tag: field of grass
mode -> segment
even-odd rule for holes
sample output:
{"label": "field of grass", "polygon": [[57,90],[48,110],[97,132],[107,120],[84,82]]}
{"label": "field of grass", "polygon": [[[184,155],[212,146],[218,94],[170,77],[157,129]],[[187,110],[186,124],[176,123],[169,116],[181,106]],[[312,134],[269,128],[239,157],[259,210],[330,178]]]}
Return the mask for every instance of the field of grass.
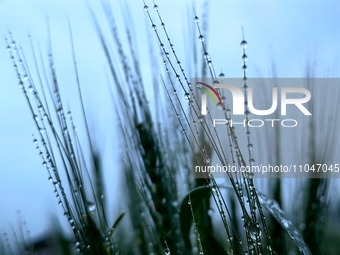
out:
{"label": "field of grass", "polygon": [[[32,133],[32,149],[42,164],[44,178],[48,180],[51,194],[56,197],[57,213],[62,215],[48,232],[44,242],[36,242],[29,233],[30,224],[19,217],[19,227],[3,235],[0,244],[0,254],[40,254],[44,248],[48,254],[247,254],[339,254],[339,217],[338,180],[324,175],[312,176],[312,171],[304,172],[303,178],[285,178],[283,174],[273,178],[257,178],[250,173],[232,173],[219,176],[206,172],[197,179],[192,176],[194,165],[211,166],[216,164],[240,167],[263,164],[279,165],[283,164],[335,166],[339,157],[338,112],[339,79],[334,79],[337,67],[316,66],[317,60],[307,60],[299,81],[312,93],[312,100],[305,105],[313,114],[309,117],[291,114],[299,123],[297,128],[269,127],[257,128],[225,125],[219,129],[211,126],[211,117],[219,113],[226,119],[231,120],[231,97],[221,89],[217,91],[221,98],[220,113],[209,105],[207,116],[201,113],[201,96],[207,87],[225,83],[230,78],[236,78],[244,95],[253,87],[256,106],[267,107],[271,87],[281,87],[276,82],[283,81],[274,60],[267,69],[270,77],[269,87],[260,84],[255,88],[253,78],[263,78],[260,72],[252,71],[255,61],[251,55],[255,50],[247,48],[256,33],[246,27],[238,30],[239,36],[224,41],[235,46],[225,47],[215,22],[223,27],[224,18],[219,19],[209,9],[210,1],[194,4],[194,8],[177,9],[174,3],[139,2],[132,6],[102,1],[88,4],[83,11],[87,13],[86,24],[66,18],[63,26],[57,26],[54,19],[46,20],[46,48],[29,35],[27,47],[23,49],[17,35],[10,27],[5,36],[5,48],[9,57],[4,63],[11,66],[11,76],[16,77],[17,93],[26,104],[21,114],[30,116],[29,132]],[[256,119],[249,111],[249,101],[244,97],[244,120]],[[60,33],[61,27],[68,41],[55,40],[54,34]],[[296,71],[284,73],[283,78],[294,77]],[[275,112],[272,117],[279,120],[281,116]],[[170,5],[173,11],[170,16],[167,9]],[[224,61],[229,63],[220,69]],[[260,66],[265,63],[259,59]]]}

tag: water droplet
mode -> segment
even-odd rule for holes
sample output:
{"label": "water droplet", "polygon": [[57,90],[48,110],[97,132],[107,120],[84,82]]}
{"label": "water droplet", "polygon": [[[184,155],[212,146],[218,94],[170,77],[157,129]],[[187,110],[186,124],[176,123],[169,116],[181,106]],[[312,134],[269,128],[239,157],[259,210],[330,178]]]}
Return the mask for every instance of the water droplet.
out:
{"label": "water droplet", "polygon": [[243,53],[242,58],[245,62],[246,61],[248,60],[247,57],[247,56],[248,55],[244,54]]}
{"label": "water droplet", "polygon": [[208,62],[208,66],[212,66],[212,61],[210,59]]}
{"label": "water droplet", "polygon": [[244,64],[242,67],[242,69],[247,70],[247,66]]}
{"label": "water droplet", "polygon": [[221,78],[225,77],[224,73],[221,72],[219,75],[219,78]]}
{"label": "water droplet", "polygon": [[154,6],[154,10],[158,11],[159,9],[158,5],[155,4]]}
{"label": "water droplet", "polygon": [[204,118],[201,116],[199,116],[198,119],[199,122],[203,122]]}
{"label": "water droplet", "polygon": [[248,149],[251,150],[253,149],[253,145],[252,144],[248,144]]}
{"label": "water droplet", "polygon": [[190,94],[187,92],[186,91],[185,96],[186,101],[189,101],[190,99]]}
{"label": "water droplet", "polygon": [[252,157],[249,162],[250,162],[250,165],[252,165],[256,162],[255,161]]}
{"label": "water droplet", "polygon": [[189,206],[191,204],[191,200],[189,198],[188,202]]}
{"label": "water droplet", "polygon": [[242,40],[241,43],[240,43],[243,48],[246,48],[247,46],[247,42],[244,40]]}
{"label": "water droplet", "polygon": [[199,21],[199,19],[196,15],[194,19],[197,24]]}
{"label": "water droplet", "polygon": [[205,59],[208,59],[209,57],[209,55],[206,51],[203,56],[204,56]]}
{"label": "water droplet", "polygon": [[96,208],[96,205],[95,204],[91,202],[87,202],[86,205],[87,210],[91,213],[92,212],[94,212]]}
{"label": "water droplet", "polygon": [[144,9],[144,11],[148,12],[149,10],[149,8],[146,4],[143,9]]}
{"label": "water droplet", "polygon": [[219,102],[220,103],[216,103],[218,104],[216,105],[218,110],[222,110],[223,108],[222,104]]}
{"label": "water droplet", "polygon": [[174,94],[176,95],[177,94],[177,90],[174,90]]}
{"label": "water droplet", "polygon": [[208,164],[210,163],[210,158],[207,156],[205,156],[204,161],[207,165]]}
{"label": "water droplet", "polygon": [[152,24],[152,28],[155,32],[157,30],[157,26],[154,24]]}
{"label": "water droplet", "polygon": [[166,248],[165,251],[165,255],[170,255],[171,253],[169,248]]}
{"label": "water droplet", "polygon": [[201,34],[198,38],[200,42],[204,42],[204,36],[202,35]]}

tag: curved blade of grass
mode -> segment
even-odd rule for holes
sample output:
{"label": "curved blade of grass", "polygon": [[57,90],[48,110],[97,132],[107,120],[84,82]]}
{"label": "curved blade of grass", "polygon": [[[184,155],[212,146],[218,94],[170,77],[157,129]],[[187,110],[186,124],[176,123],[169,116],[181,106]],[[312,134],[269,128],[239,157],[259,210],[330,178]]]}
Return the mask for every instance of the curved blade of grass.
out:
{"label": "curved blade of grass", "polygon": [[[288,220],[286,216],[284,211],[283,211],[275,200],[270,198],[264,194],[257,191],[257,193],[261,206],[268,210],[270,213],[278,222],[287,233],[288,235],[303,255],[310,255],[312,254],[309,249],[305,242],[295,227],[290,220]],[[230,185],[228,185],[224,184],[219,186],[220,188],[224,188],[234,192],[234,188]]]}
{"label": "curved blade of grass", "polygon": [[191,250],[191,245],[189,235],[192,223],[192,220],[188,220],[188,219],[192,219],[192,215],[190,207],[188,203],[190,197],[191,204],[193,205],[193,209],[194,215],[196,211],[197,212],[204,199],[209,198],[211,193],[211,187],[202,186],[197,188],[196,188],[186,195],[182,201],[180,208],[180,216],[181,230],[183,237],[183,239],[188,250]]}

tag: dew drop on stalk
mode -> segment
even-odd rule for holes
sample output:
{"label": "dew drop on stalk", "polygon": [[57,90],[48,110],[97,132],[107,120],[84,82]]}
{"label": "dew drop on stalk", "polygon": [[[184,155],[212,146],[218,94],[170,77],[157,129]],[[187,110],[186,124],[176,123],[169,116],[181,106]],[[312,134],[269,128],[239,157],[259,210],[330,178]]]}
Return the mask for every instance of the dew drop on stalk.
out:
{"label": "dew drop on stalk", "polygon": [[159,8],[158,5],[155,4],[154,6],[154,10],[158,11]]}
{"label": "dew drop on stalk", "polygon": [[157,26],[154,24],[152,24],[152,28],[155,32],[157,30]]}
{"label": "dew drop on stalk", "polygon": [[144,9],[144,11],[148,12],[149,10],[149,8],[146,4],[143,9]]}
{"label": "dew drop on stalk", "polygon": [[249,162],[250,162],[250,165],[254,165],[255,161],[252,157]]}
{"label": "dew drop on stalk", "polygon": [[200,35],[198,38],[200,42],[204,42],[204,38],[205,39],[203,35]]}
{"label": "dew drop on stalk", "polygon": [[199,19],[196,15],[194,19],[197,24],[199,21]]}
{"label": "dew drop on stalk", "polygon": [[207,165],[208,164],[210,163],[210,159],[207,155],[204,159],[204,161]]}
{"label": "dew drop on stalk", "polygon": [[247,42],[244,40],[242,40],[241,43],[240,43],[243,48],[246,48],[247,46]]}
{"label": "dew drop on stalk", "polygon": [[175,95],[177,94],[177,90],[175,90],[173,91]]}
{"label": "dew drop on stalk", "polygon": [[165,251],[165,255],[170,255],[171,253],[169,248],[166,248]]}
{"label": "dew drop on stalk", "polygon": [[222,107],[221,103],[217,103],[217,105],[216,105],[218,110],[222,110],[223,106]]}
{"label": "dew drop on stalk", "polygon": [[199,122],[203,122],[204,118],[201,116],[199,116],[198,119]]}
{"label": "dew drop on stalk", "polygon": [[185,96],[186,101],[189,101],[190,99],[190,94],[187,92],[186,91]]}
{"label": "dew drop on stalk", "polygon": [[95,204],[91,202],[87,202],[86,205],[86,209],[87,207],[88,212],[90,212],[90,213],[95,211],[96,207],[96,205]]}
{"label": "dew drop on stalk", "polygon": [[253,145],[252,144],[248,144],[248,149],[251,150],[253,149]]}
{"label": "dew drop on stalk", "polygon": [[226,110],[227,118],[230,119],[231,117],[231,110],[229,108]]}
{"label": "dew drop on stalk", "polygon": [[188,202],[189,206],[191,204],[191,200],[189,198]]}

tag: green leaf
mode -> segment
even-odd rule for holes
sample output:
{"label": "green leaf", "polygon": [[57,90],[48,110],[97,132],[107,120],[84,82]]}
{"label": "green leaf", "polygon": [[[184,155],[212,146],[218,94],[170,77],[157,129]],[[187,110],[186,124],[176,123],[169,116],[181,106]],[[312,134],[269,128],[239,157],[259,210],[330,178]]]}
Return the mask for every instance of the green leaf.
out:
{"label": "green leaf", "polygon": [[190,207],[188,203],[189,199],[189,195],[190,197],[191,203],[193,210],[194,215],[195,213],[200,207],[201,206],[204,199],[209,198],[211,193],[211,187],[202,186],[197,188],[196,188],[189,193],[183,200],[180,209],[180,217],[181,229],[184,241],[188,250],[191,250],[191,245],[190,241],[189,234],[193,219]]}

